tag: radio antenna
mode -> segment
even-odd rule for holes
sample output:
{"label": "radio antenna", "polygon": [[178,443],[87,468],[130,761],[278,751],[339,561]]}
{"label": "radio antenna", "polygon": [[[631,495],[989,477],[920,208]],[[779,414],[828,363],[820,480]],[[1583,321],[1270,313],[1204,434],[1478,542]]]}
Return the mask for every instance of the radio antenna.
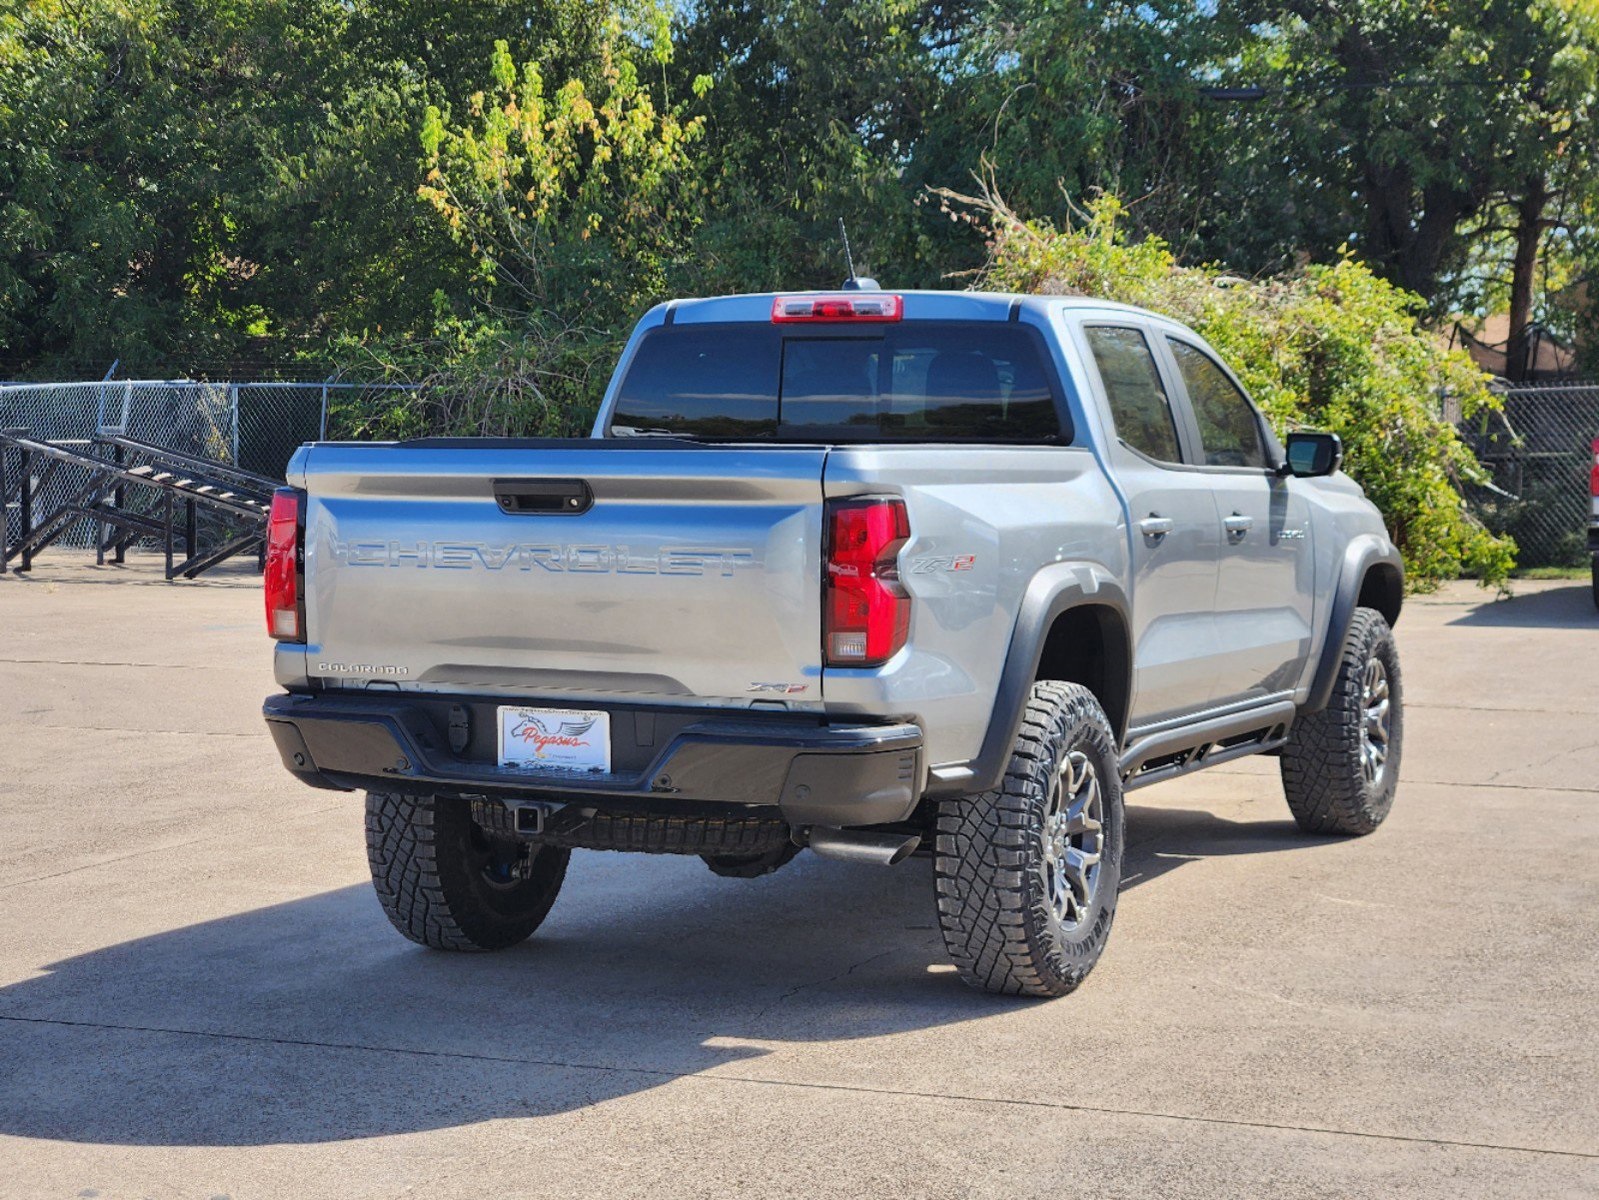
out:
{"label": "radio antenna", "polygon": [[880,288],[875,279],[857,276],[844,218],[840,217],[838,222],[839,230],[849,275],[843,286],[845,291],[875,291]]}

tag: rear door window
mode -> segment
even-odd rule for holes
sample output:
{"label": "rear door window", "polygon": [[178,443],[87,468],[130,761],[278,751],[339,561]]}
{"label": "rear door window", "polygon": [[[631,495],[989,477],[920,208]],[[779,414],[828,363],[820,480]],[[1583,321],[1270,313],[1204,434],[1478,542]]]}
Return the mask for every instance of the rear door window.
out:
{"label": "rear door window", "polygon": [[622,383],[612,421],[612,433],[672,433],[689,437],[824,441],[981,441],[1060,442],[1070,437],[1041,338],[1030,327],[999,322],[907,322],[891,325],[791,332],[752,324],[661,328],[648,333]]}
{"label": "rear door window", "polygon": [[1143,333],[1136,328],[1116,326],[1088,326],[1084,331],[1101,378],[1117,437],[1131,448],[1159,462],[1180,463],[1182,459],[1175,418],[1153,354]]}

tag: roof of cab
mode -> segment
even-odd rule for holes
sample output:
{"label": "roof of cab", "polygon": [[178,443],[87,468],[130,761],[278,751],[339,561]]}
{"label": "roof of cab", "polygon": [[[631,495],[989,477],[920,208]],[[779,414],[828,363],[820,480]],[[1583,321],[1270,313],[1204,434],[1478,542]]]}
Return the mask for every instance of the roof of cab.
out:
{"label": "roof of cab", "polygon": [[[1151,311],[1113,301],[1083,296],[1033,295],[967,291],[911,290],[885,288],[880,290],[904,297],[904,320],[1007,320],[1013,306],[1038,311],[1057,306],[1103,311],[1119,311],[1172,324],[1179,323]],[[814,295],[854,295],[862,293],[833,289],[829,290],[755,293],[675,300],[659,305],[648,315],[664,322],[689,324],[770,321],[773,303],[778,296],[791,297]]]}

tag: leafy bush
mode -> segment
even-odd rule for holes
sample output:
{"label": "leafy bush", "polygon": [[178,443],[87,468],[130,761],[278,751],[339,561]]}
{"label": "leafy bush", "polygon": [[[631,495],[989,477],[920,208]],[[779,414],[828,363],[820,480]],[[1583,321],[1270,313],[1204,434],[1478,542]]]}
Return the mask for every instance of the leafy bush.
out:
{"label": "leafy bush", "polygon": [[1239,279],[1213,266],[1183,267],[1161,239],[1130,241],[1119,223],[1124,207],[1109,195],[1092,202],[1075,225],[1062,231],[1043,221],[1022,221],[991,189],[978,196],[939,192],[952,214],[988,226],[991,259],[980,275],[981,286],[1001,291],[1097,296],[1163,312],[1195,329],[1227,359],[1279,432],[1308,427],[1339,433],[1346,448],[1346,469],[1380,508],[1405,561],[1410,589],[1429,590],[1442,581],[1469,573],[1492,585],[1505,580],[1514,564],[1515,542],[1491,533],[1465,509],[1461,486],[1486,478],[1475,457],[1440,413],[1442,396],[1455,398],[1466,417],[1498,405],[1482,374],[1462,352],[1447,350],[1417,322],[1422,301],[1378,277],[1347,253],[1336,262],[1255,280]]}
{"label": "leafy bush", "polygon": [[[452,433],[572,435],[585,432],[598,394],[636,313],[668,291],[688,252],[698,210],[686,197],[704,117],[688,115],[689,102],[675,104],[652,79],[672,58],[668,9],[657,2],[630,7],[634,26],[615,16],[604,21],[589,72],[550,89],[537,62],[516,63],[505,40],[496,41],[487,67],[492,86],[471,96],[463,120],[430,105],[420,133],[428,173],[417,193],[479,265],[479,305],[464,319],[439,295],[434,337],[425,343],[381,348],[383,367],[424,384],[415,418]],[[703,75],[693,82],[696,101],[712,86]]]}
{"label": "leafy bush", "polygon": [[332,347],[345,376],[366,382],[411,383],[417,388],[402,392],[360,391],[330,403],[330,437],[361,440],[428,436],[585,436],[631,320],[608,330],[576,330],[544,320],[517,319],[491,313],[464,318],[445,312],[439,316],[434,336],[417,340],[340,339]]}

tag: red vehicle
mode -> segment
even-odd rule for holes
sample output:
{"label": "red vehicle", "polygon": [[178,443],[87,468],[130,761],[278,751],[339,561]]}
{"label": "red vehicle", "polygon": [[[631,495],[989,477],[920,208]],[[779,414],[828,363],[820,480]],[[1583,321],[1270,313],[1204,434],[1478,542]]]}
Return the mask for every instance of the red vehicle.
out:
{"label": "red vehicle", "polygon": [[1588,546],[1591,553],[1593,594],[1595,605],[1599,608],[1599,437],[1595,437],[1592,444],[1593,453],[1590,480],[1590,518],[1588,536]]}

